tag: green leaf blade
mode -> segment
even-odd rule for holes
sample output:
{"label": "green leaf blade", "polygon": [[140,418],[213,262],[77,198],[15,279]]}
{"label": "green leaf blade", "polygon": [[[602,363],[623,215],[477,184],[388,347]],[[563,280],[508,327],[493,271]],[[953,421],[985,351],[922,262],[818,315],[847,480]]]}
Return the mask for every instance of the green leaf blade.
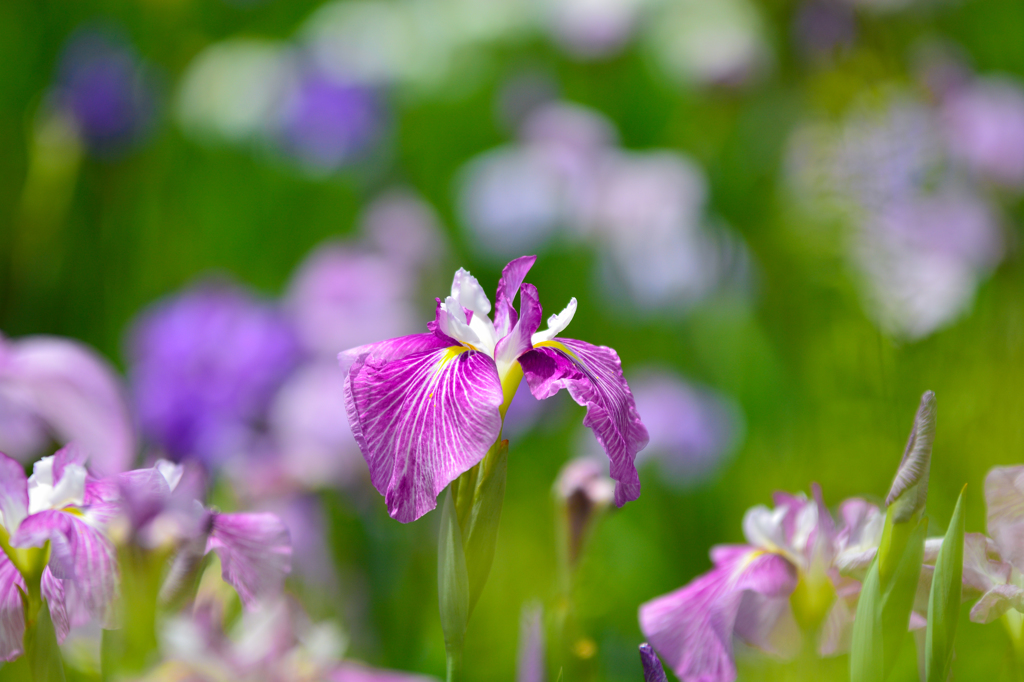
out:
{"label": "green leaf blade", "polygon": [[926,682],[948,682],[952,662],[953,648],[961,606],[965,521],[963,507],[964,491],[961,492],[937,557],[929,597],[929,608],[926,635],[925,676]]}

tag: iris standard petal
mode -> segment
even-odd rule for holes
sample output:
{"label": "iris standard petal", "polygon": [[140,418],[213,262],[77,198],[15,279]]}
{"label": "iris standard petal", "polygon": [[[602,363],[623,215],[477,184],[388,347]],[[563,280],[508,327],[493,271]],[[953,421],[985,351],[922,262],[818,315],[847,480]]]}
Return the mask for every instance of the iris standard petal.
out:
{"label": "iris standard petal", "polygon": [[993,467],[986,476],[984,488],[987,510],[987,526],[989,534],[994,540],[1004,558],[1019,569],[1024,568],[1024,465],[1011,467]]}
{"label": "iris standard petal", "polygon": [[510,332],[498,340],[495,348],[494,357],[499,369],[499,374],[520,356],[532,348],[531,338],[539,326],[543,315],[536,286],[528,283],[523,283],[520,288],[520,316]]}
{"label": "iris standard petal", "polygon": [[0,661],[12,661],[23,653],[24,618],[23,605],[19,588],[24,589],[24,582],[19,572],[4,552],[0,551]]}
{"label": "iris standard petal", "polygon": [[639,497],[640,483],[634,462],[637,453],[646,446],[649,439],[647,431],[640,420],[633,397],[623,376],[619,358],[613,349],[570,339],[560,338],[541,345],[522,355],[519,360],[532,393],[539,399],[548,398],[564,387],[577,403],[587,407],[587,414],[583,423],[592,429],[610,459],[610,475],[616,482],[616,504],[620,506]]}
{"label": "iris standard petal", "polygon": [[415,520],[436,506],[436,496],[453,480],[481,460],[499,434],[501,423],[499,408],[504,399],[494,360],[483,353],[458,347],[426,351],[389,361],[367,361],[357,372],[353,368],[345,387],[346,407],[353,433],[369,467],[373,484],[385,498],[391,516],[402,522]]}
{"label": "iris standard petal", "polygon": [[640,627],[645,636],[683,682],[730,682],[735,679],[736,671],[733,659],[732,639],[744,594],[750,590],[766,597],[784,598],[791,594],[797,583],[796,569],[782,557],[756,550],[748,546],[718,546],[711,551],[715,567],[683,588],[643,604],[639,612]]}
{"label": "iris standard petal", "polygon": [[514,300],[528,272],[536,261],[536,255],[520,257],[511,261],[504,268],[496,292],[495,313],[494,317],[497,336],[501,338],[509,333],[518,320],[518,315],[514,307]]}
{"label": "iris standard petal", "polygon": [[234,587],[245,606],[252,609],[261,598],[280,593],[285,577],[291,570],[292,548],[287,528],[277,515],[266,513],[234,513],[230,514],[212,514],[206,552],[215,551],[221,561],[223,579]]}
{"label": "iris standard petal", "polygon": [[73,626],[79,624],[91,616],[102,625],[112,625],[113,605],[118,589],[118,571],[115,552],[111,543],[101,531],[88,524],[81,515],[65,511],[50,510],[33,514],[25,519],[11,540],[11,545],[17,547],[41,547],[49,540],[51,549],[49,567],[54,577],[63,580],[69,617]]}
{"label": "iris standard petal", "polygon": [[0,523],[12,534],[27,514],[29,499],[27,487],[27,479],[22,465],[0,452]]}

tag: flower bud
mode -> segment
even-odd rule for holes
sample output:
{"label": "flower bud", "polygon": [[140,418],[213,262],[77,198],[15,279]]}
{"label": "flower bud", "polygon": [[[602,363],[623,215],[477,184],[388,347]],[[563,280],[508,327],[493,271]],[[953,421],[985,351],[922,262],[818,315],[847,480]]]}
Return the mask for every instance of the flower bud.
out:
{"label": "flower bud", "polygon": [[667,678],[659,658],[649,643],[644,643],[639,646],[640,656],[644,671],[644,682],[667,682]]}
{"label": "flower bud", "polygon": [[931,390],[923,393],[904,455],[889,493],[886,499],[886,505],[892,508],[894,523],[902,523],[908,521],[915,515],[923,512],[926,500],[930,463],[935,426],[935,395]]}

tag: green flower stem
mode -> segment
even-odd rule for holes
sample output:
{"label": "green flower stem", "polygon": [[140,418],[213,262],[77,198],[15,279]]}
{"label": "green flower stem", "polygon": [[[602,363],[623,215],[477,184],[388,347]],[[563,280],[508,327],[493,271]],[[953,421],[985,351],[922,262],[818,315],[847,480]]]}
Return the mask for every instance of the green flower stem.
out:
{"label": "green flower stem", "polygon": [[457,650],[448,650],[446,653],[446,682],[460,682],[462,678],[462,651],[460,646]]}

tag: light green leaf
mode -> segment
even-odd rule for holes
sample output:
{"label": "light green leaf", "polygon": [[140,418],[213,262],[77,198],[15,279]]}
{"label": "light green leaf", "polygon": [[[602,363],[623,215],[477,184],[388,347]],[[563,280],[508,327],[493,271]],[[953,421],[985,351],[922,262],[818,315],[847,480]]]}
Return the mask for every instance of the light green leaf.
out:
{"label": "light green leaf", "polygon": [[39,605],[35,615],[26,629],[24,636],[25,654],[31,670],[33,682],[65,682],[65,677],[60,649],[56,639],[56,634],[51,618],[49,608],[44,598],[34,603]]}
{"label": "light green leaf", "polygon": [[965,523],[963,508],[964,491],[962,490],[937,557],[930,591],[925,650],[926,682],[947,682],[950,673],[956,629],[961,607],[963,558]]}
{"label": "light green leaf", "polygon": [[449,656],[461,653],[469,612],[469,583],[461,531],[458,520],[451,488],[448,489],[442,511],[438,550],[438,588],[441,623]]}
{"label": "light green leaf", "polygon": [[493,562],[507,476],[508,441],[504,440],[494,446],[480,463],[472,505],[465,523],[462,527],[467,570],[469,582],[469,597],[468,614],[471,615],[486,582]]}

